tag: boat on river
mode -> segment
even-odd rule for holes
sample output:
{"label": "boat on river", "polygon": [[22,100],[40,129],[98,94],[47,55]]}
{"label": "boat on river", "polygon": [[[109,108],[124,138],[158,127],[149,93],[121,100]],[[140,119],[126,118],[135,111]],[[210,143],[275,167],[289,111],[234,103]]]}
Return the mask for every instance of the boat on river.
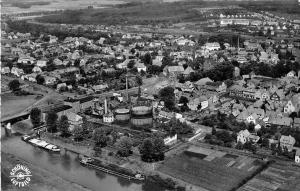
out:
{"label": "boat on river", "polygon": [[35,146],[39,147],[48,151],[56,152],[60,152],[60,148],[58,146],[48,143],[45,141],[38,138],[32,137],[28,135],[25,135],[21,137],[22,140]]}
{"label": "boat on river", "polygon": [[126,173],[124,169],[124,172],[118,172],[115,170],[110,169],[106,168],[99,164],[101,162],[96,160],[89,157],[85,157],[85,156],[80,159],[80,163],[82,164],[98,170],[106,173],[114,175],[131,180],[137,180],[141,181],[145,180],[145,176],[142,174],[138,173],[134,174],[127,172]]}

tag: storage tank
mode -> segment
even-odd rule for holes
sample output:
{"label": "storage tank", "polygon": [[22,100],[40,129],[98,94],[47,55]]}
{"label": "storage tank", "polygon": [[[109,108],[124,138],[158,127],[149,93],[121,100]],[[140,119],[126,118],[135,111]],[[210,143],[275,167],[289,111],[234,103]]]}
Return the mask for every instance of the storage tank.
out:
{"label": "storage tank", "polygon": [[153,121],[153,118],[151,117],[135,118],[132,117],[131,120],[131,124],[135,125],[136,126],[151,125],[152,125]]}
{"label": "storage tank", "polygon": [[134,106],[136,107],[132,107],[132,116],[139,116],[152,115],[152,106]]}
{"label": "storage tank", "polygon": [[152,125],[153,119],[152,110],[152,106],[139,105],[137,106],[132,107],[131,112],[131,124],[135,125],[135,126]]}
{"label": "storage tank", "polygon": [[118,121],[126,121],[130,120],[130,110],[125,108],[118,108],[120,109],[116,109],[115,112],[115,119]]}

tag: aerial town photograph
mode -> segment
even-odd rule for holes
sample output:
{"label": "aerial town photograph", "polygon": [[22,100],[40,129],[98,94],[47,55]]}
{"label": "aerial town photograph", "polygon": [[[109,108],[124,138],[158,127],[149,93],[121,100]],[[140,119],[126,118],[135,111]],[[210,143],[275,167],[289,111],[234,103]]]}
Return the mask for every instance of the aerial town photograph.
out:
{"label": "aerial town photograph", "polygon": [[1,190],[6,191],[300,191],[300,0],[1,0],[1,7]]}

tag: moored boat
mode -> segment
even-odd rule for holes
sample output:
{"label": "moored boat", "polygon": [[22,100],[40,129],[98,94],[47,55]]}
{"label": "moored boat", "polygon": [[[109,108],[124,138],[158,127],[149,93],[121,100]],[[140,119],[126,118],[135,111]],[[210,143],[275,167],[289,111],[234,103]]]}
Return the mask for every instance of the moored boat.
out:
{"label": "moored boat", "polygon": [[34,137],[31,136],[29,135],[24,135],[20,138],[24,141],[27,142]]}
{"label": "moored boat", "polygon": [[60,152],[60,148],[57,146],[46,142],[46,141],[40,139],[34,138],[32,138],[27,141],[27,142],[32,144],[33,145],[44,149],[49,151],[56,152]]}
{"label": "moored boat", "polygon": [[104,172],[110,174],[125,178],[131,180],[137,180],[141,181],[145,180],[145,176],[139,173],[134,174],[121,172],[118,172],[114,170],[106,168],[100,165],[99,166],[99,161],[96,161],[96,160],[89,157],[82,157],[80,161],[81,164],[88,166],[93,168]]}

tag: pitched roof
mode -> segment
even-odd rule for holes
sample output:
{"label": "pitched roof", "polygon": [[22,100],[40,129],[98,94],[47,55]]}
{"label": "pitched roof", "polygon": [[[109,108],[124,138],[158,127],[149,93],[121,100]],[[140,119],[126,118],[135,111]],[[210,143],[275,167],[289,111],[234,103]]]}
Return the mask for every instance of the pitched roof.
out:
{"label": "pitched roof", "polygon": [[195,71],[189,66],[184,70],[183,74],[185,75],[189,75],[191,73]]}
{"label": "pitched roof", "polygon": [[206,77],[207,78],[203,78],[199,80],[196,82],[195,83],[196,85],[201,86],[205,85],[207,82],[213,82],[210,78]]}
{"label": "pitched roof", "polygon": [[184,70],[183,66],[168,66],[168,72],[184,72]]}

